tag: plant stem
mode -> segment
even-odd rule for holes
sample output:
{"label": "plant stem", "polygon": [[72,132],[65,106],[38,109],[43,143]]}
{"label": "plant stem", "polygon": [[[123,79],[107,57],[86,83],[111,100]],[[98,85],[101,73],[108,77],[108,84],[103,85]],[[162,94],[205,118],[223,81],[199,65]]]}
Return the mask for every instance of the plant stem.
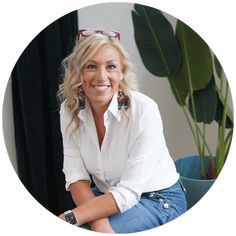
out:
{"label": "plant stem", "polygon": [[194,141],[197,147],[198,145],[195,132],[194,131],[192,124],[186,110],[185,105],[186,104],[183,104],[182,100],[175,85],[174,79],[171,77],[169,77],[169,80],[173,89],[174,89],[175,94],[177,97],[177,99],[180,103],[180,105],[183,111],[186,118],[187,122],[189,126],[194,139]]}
{"label": "plant stem", "polygon": [[228,95],[228,91],[229,85],[228,87],[228,83],[226,80],[226,88],[224,101],[223,108],[224,106],[222,117],[222,122],[221,126],[219,123],[219,140],[217,154],[217,159],[216,172],[218,176],[220,172],[223,167],[225,159],[225,154],[226,149],[225,142],[224,138],[225,138],[226,120],[227,116],[226,109]]}
{"label": "plant stem", "polygon": [[231,129],[228,134],[225,140],[225,147],[226,145],[225,152],[225,160],[227,158],[231,144],[233,132],[233,129]]}
{"label": "plant stem", "polygon": [[[206,127],[204,126],[206,126],[204,122],[203,123],[203,131],[202,138],[203,142],[206,140],[205,136],[206,138]],[[205,152],[205,147],[204,143],[203,143],[201,152],[202,153],[204,154]],[[200,134],[200,131],[199,132]]]}
{"label": "plant stem", "polygon": [[[195,132],[193,127],[188,114],[186,110],[185,104],[183,104],[182,100],[175,85],[174,81],[170,76],[169,80],[173,89],[174,89],[175,94],[180,103],[180,105],[184,113],[186,118],[192,134],[194,139],[194,141],[197,147],[200,158],[201,164],[201,174],[204,179],[206,176],[205,170],[205,166],[204,155],[202,157],[202,153],[205,153],[205,150],[202,151],[201,149],[201,145],[199,136],[195,134],[198,133],[198,131],[201,136],[203,144],[203,148],[206,146],[210,155],[212,156],[211,152],[205,138],[205,134],[203,134],[202,134],[200,129],[196,122],[194,120],[195,128]],[[205,133],[205,131],[203,132]]]}
{"label": "plant stem", "polygon": [[[189,64],[189,60],[187,52],[188,51],[187,48],[185,33],[183,27],[181,28],[182,32],[183,38],[184,54],[185,59],[186,57],[186,62],[188,77],[189,86],[190,92],[189,97],[190,95],[190,100],[192,105],[194,122],[195,131],[197,142],[197,146],[200,157],[201,163],[201,174],[204,179],[205,177],[205,168],[204,153],[202,153],[201,142],[200,141],[199,132],[199,128],[197,123],[197,119],[195,105],[193,95],[193,87],[192,80],[191,69]],[[203,146],[205,142],[203,142],[202,144]]]}
{"label": "plant stem", "polygon": [[206,143],[206,138],[204,138],[204,134],[203,136],[202,132],[198,126],[198,131],[202,139],[202,141],[203,141],[206,148],[208,152],[210,157],[213,157],[212,152],[209,147],[207,141]]}

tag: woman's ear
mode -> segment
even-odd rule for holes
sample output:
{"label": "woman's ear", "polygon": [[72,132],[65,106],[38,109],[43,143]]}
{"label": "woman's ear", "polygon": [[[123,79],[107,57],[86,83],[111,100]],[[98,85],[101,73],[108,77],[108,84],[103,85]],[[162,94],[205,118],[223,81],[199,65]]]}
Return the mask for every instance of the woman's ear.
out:
{"label": "woman's ear", "polygon": [[122,63],[121,72],[122,70],[122,76],[121,80],[123,80],[124,79],[125,67]]}
{"label": "woman's ear", "polygon": [[122,64],[121,68],[123,75],[125,72],[125,66],[126,65]]}

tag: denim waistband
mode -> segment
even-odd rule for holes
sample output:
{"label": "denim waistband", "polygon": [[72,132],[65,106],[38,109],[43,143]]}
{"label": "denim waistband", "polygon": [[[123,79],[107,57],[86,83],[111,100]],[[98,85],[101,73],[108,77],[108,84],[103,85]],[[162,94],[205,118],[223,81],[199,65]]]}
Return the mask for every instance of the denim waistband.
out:
{"label": "denim waistband", "polygon": [[155,195],[155,192],[157,192],[157,193],[161,191],[170,189],[176,187],[180,186],[180,187],[185,195],[186,191],[186,190],[183,185],[180,179],[177,181],[177,182],[168,188],[163,189],[149,192],[142,193],[141,197],[145,196],[147,197],[151,197]]}

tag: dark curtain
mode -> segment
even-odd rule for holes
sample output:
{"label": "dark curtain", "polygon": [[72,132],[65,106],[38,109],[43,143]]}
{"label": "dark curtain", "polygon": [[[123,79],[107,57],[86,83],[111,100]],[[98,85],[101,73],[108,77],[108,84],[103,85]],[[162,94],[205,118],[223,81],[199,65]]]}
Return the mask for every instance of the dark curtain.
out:
{"label": "dark curtain", "polygon": [[62,173],[63,161],[63,154],[62,139],[60,131],[59,108],[59,104],[56,95],[58,86],[62,79],[61,72],[61,63],[63,58],[71,52],[78,29],[78,23],[77,10],[62,17],[51,24],[41,32],[32,41],[23,52],[16,64],[12,73],[12,88],[14,119],[16,149],[19,177],[26,188],[34,198],[48,210],[57,215],[62,212],[73,207],[73,202],[69,193],[65,191],[64,183],[65,185],[64,174]]}

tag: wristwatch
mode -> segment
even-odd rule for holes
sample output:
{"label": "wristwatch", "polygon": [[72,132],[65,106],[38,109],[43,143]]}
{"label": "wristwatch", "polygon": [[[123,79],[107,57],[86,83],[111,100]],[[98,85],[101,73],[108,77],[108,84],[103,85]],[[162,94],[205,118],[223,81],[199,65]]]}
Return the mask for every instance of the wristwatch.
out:
{"label": "wristwatch", "polygon": [[64,212],[64,215],[65,221],[71,224],[76,226],[80,226],[80,225],[76,218],[74,214],[71,210],[66,210],[68,211]]}

